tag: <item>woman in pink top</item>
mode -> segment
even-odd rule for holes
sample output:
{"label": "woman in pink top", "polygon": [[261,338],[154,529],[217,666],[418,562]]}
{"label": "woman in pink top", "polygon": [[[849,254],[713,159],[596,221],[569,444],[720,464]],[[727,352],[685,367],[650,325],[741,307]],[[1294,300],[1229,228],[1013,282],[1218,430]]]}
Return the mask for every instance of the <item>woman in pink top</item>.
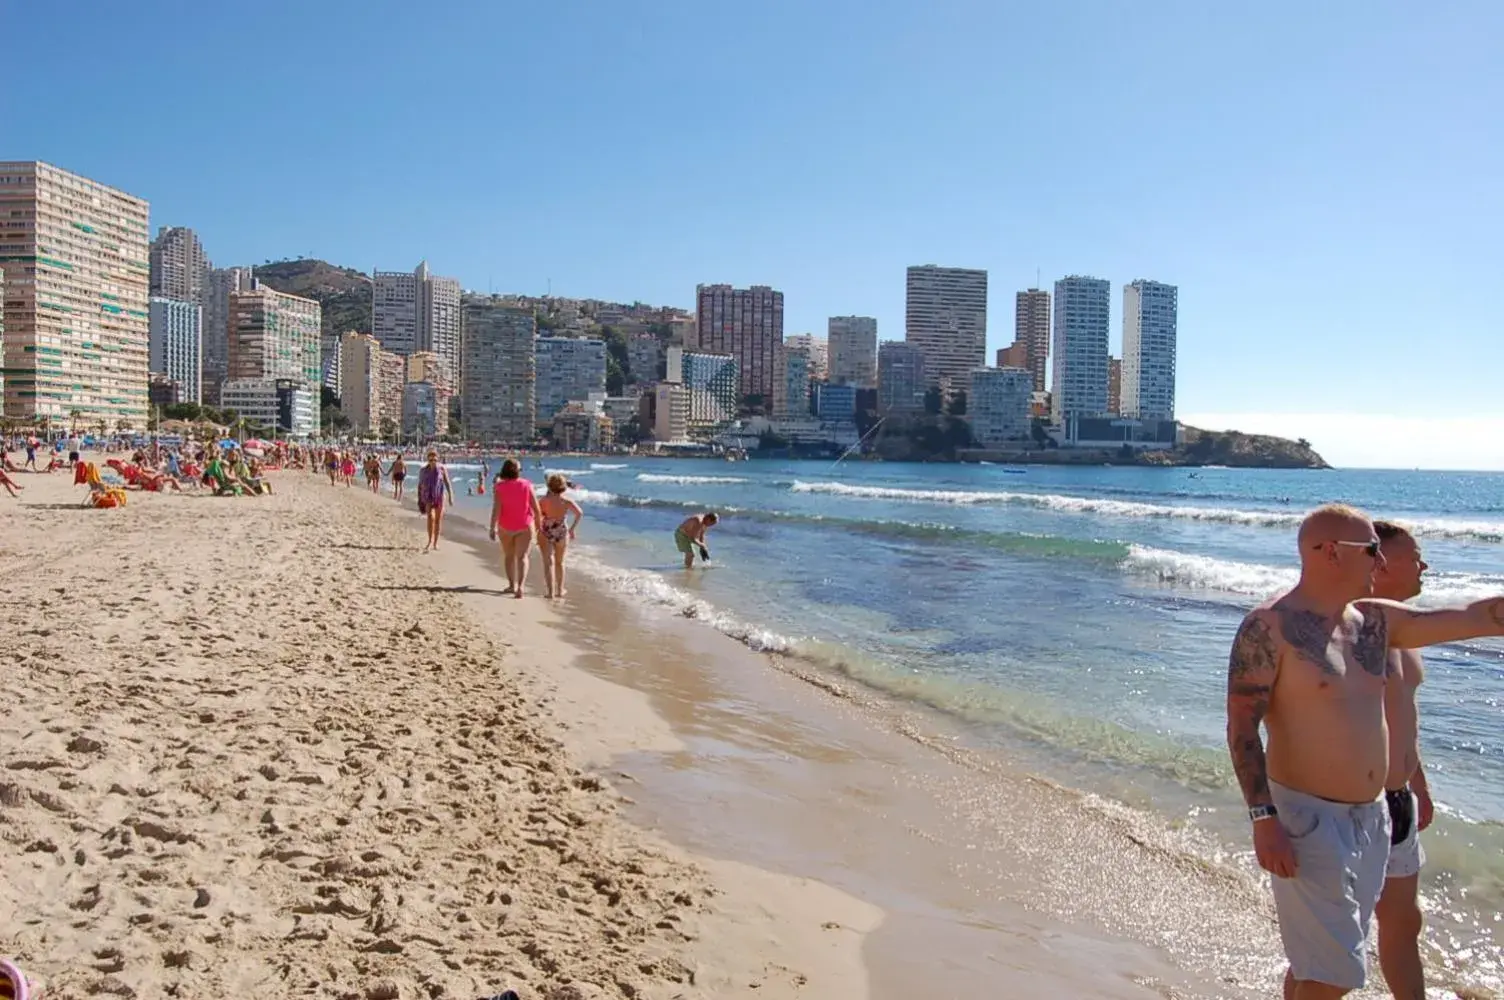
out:
{"label": "woman in pink top", "polygon": [[529,554],[535,530],[541,519],[538,502],[531,482],[520,477],[521,467],[515,459],[507,459],[502,465],[493,485],[493,504],[490,522],[490,537],[495,541],[499,532],[504,570],[508,584],[507,591],[519,599],[523,596]]}

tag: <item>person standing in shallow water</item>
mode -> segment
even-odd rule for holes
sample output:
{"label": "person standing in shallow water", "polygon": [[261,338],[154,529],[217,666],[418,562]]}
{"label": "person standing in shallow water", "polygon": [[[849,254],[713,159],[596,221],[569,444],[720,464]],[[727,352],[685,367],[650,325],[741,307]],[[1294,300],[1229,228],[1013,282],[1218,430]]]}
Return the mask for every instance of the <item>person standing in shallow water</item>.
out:
{"label": "person standing in shallow water", "polygon": [[438,462],[438,452],[431,450],[427,453],[425,464],[419,473],[418,488],[418,503],[420,511],[425,515],[427,523],[428,542],[423,551],[437,550],[442,525],[445,502],[453,503],[453,489],[447,472]]}
{"label": "person standing in shallow water", "polygon": [[507,459],[502,465],[493,484],[493,501],[488,534],[492,540],[500,539],[504,571],[507,581],[507,592],[520,599],[523,595],[529,553],[535,527],[541,520],[538,501],[531,482],[521,477],[521,466],[515,459]]}
{"label": "person standing in shallow water", "polygon": [[[567,548],[574,539],[576,529],[584,514],[577,503],[563,495],[571,485],[562,474],[554,473],[546,479],[547,493],[538,504],[540,515],[538,533],[538,542],[542,558],[545,581],[545,598],[561,598],[565,596],[564,581],[565,576],[564,563]],[[573,514],[572,519],[566,525],[566,516]]]}
{"label": "person standing in shallow water", "polygon": [[404,484],[406,476],[406,467],[400,450],[394,458],[388,471],[393,485],[393,499],[400,504],[404,496]]}
{"label": "person standing in shallow water", "polygon": [[709,551],[706,542],[706,535],[710,527],[718,523],[718,515],[712,511],[702,514],[692,515],[682,522],[675,531],[674,538],[676,549],[684,556],[684,568],[688,570],[693,568],[695,549],[699,550],[702,560],[709,561]]}

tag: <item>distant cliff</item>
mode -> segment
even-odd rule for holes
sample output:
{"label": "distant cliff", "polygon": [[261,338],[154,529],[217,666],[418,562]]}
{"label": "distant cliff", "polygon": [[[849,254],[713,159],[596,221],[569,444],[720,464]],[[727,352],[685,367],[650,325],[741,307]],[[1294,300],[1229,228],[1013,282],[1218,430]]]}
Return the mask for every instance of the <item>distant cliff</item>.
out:
{"label": "distant cliff", "polygon": [[[1237,431],[1216,432],[1185,426],[1182,432],[1182,444],[1172,452],[1162,453],[1166,459],[1162,464],[1185,465],[1219,465],[1231,467],[1266,468],[1302,468],[1325,469],[1332,467],[1304,439],[1294,440],[1266,435],[1247,434]],[[1145,456],[1146,464],[1155,464],[1153,453]]]}
{"label": "distant cliff", "polygon": [[368,276],[354,269],[336,266],[318,259],[297,259],[268,263],[254,267],[254,276],[273,290],[316,300],[322,306],[322,334],[327,337],[338,337],[347,331],[372,332],[372,285]]}

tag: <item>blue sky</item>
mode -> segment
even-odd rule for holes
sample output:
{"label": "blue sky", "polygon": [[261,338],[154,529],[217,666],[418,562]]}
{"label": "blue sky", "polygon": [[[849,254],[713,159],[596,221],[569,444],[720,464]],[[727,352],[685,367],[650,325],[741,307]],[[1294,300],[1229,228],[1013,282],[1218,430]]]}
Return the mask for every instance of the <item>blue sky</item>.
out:
{"label": "blue sky", "polygon": [[14,87],[0,126],[0,158],[42,158],[151,199],[153,223],[194,226],[220,266],[304,254],[359,268],[410,268],[420,259],[476,288],[579,295],[691,306],[696,282],[770,283],[786,292],[786,332],[823,331],[827,315],[874,314],[883,338],[902,338],[904,267],[921,262],[983,267],[991,271],[990,348],[1011,342],[1014,291],[1073,272],[1112,280],[1116,350],[1122,283],[1143,276],[1180,285],[1180,413],[1251,429],[1308,417],[1311,441],[1341,463],[1376,451],[1361,417],[1378,414],[1413,431],[1390,465],[1432,465],[1429,432],[1481,436],[1465,465],[1504,468],[1498,376],[1500,235],[1504,232],[1504,4],[1365,2],[1222,4],[1195,2],[884,3],[817,0],[392,4],[385,0],[183,5],[156,0],[64,6],[1,1]]}

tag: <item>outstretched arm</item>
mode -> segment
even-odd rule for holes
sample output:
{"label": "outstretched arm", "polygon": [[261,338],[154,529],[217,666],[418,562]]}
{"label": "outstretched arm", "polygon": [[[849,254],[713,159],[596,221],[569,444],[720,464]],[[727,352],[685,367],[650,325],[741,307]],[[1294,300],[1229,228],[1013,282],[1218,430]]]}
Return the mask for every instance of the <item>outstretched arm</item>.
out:
{"label": "outstretched arm", "polygon": [[1229,660],[1227,699],[1227,738],[1233,765],[1248,806],[1265,805],[1271,803],[1265,752],[1259,727],[1268,710],[1278,667],[1278,648],[1270,625],[1262,611],[1254,611],[1245,618],[1236,635]]}
{"label": "outstretched arm", "polygon": [[1410,649],[1480,637],[1504,635],[1504,596],[1484,599],[1462,607],[1424,609],[1389,600],[1371,599],[1355,603],[1378,608],[1386,621],[1389,648]]}

